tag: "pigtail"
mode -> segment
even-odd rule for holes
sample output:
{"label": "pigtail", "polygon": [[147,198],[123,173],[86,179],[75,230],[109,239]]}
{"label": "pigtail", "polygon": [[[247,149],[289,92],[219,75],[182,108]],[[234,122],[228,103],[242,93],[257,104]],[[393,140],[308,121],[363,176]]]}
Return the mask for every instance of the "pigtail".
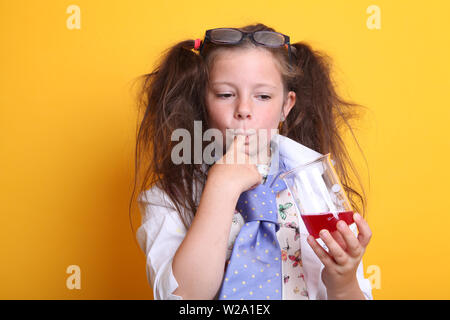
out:
{"label": "pigtail", "polygon": [[190,145],[194,145],[194,121],[206,121],[206,113],[204,97],[207,80],[207,71],[202,57],[193,50],[195,42],[194,40],[187,40],[178,43],[163,52],[159,62],[152,72],[142,76],[142,87],[139,98],[139,113],[143,112],[143,117],[138,116],[139,125],[136,142],[135,182],[131,203],[134,198],[136,185],[138,185],[139,194],[155,185],[162,189],[169,197],[186,227],[191,214],[196,212],[195,196],[193,186],[193,179],[206,179],[199,164],[183,164],[175,165],[171,159],[171,152],[173,147],[179,141],[171,141],[172,132],[176,129],[185,129],[189,131],[192,140]]}
{"label": "pigtail", "polygon": [[[203,59],[192,50],[194,44],[194,40],[188,40],[179,43],[163,53],[164,58],[155,72],[156,74],[150,83],[148,75],[145,76],[147,85],[144,91],[148,93],[147,109],[157,118],[159,124],[168,124],[160,126],[163,129],[167,129],[171,131],[180,127],[172,125],[180,123],[172,120],[177,117],[184,118],[188,116],[199,119],[203,116],[199,113],[199,109],[195,104],[202,99],[202,92],[198,91],[200,85],[206,80],[203,65]],[[181,122],[186,123],[186,121]]]}
{"label": "pigtail", "polygon": [[[330,153],[335,163],[335,168],[338,173],[355,211],[365,215],[367,201],[362,183],[350,158],[342,138],[344,131],[349,129],[359,147],[359,145],[350,125],[350,120],[359,117],[360,105],[344,100],[338,95],[335,84],[332,78],[332,58],[323,52],[313,50],[309,44],[301,42],[291,45],[295,47],[297,72],[290,85],[296,93],[296,104],[289,114],[281,133],[323,154]],[[349,166],[354,173],[361,187],[362,195],[352,188],[353,183],[345,166]]]}

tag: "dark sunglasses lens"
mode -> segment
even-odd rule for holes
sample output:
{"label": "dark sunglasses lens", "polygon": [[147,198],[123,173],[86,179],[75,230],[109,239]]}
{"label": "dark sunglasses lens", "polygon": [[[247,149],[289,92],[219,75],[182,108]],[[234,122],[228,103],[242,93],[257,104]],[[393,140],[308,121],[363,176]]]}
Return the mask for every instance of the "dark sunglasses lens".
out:
{"label": "dark sunglasses lens", "polygon": [[266,31],[259,31],[254,33],[254,39],[259,43],[269,46],[274,47],[278,47],[284,45],[285,40],[283,36],[283,35],[274,32]]}
{"label": "dark sunglasses lens", "polygon": [[232,43],[237,42],[241,39],[242,35],[238,30],[228,29],[215,29],[211,31],[210,35],[211,39],[213,42],[222,43]]}

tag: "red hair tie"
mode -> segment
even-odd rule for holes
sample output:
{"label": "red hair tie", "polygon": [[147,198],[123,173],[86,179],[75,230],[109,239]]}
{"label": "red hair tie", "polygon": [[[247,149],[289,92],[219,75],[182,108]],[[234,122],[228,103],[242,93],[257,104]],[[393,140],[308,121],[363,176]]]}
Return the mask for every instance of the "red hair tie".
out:
{"label": "red hair tie", "polygon": [[198,50],[200,48],[201,40],[202,39],[196,39],[195,42],[194,49]]}

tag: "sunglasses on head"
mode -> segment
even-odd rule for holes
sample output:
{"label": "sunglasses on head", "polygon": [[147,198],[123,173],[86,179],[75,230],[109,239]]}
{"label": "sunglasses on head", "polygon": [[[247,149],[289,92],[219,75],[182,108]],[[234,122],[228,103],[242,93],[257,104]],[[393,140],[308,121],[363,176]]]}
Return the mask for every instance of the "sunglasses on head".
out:
{"label": "sunglasses on head", "polygon": [[206,42],[222,45],[232,45],[239,44],[245,37],[249,37],[255,44],[273,48],[285,47],[288,51],[289,60],[292,66],[291,51],[296,52],[296,47],[291,47],[289,36],[273,31],[263,31],[245,32],[235,28],[216,28],[207,30],[203,42],[199,39],[195,39],[195,49],[199,50],[200,55],[202,54],[202,50]]}

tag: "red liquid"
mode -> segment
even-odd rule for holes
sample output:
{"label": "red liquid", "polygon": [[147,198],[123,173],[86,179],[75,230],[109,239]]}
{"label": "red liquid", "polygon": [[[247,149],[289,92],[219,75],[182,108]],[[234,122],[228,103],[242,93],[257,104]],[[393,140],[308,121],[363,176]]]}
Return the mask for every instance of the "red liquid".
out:
{"label": "red liquid", "polygon": [[336,219],[331,213],[327,213],[312,215],[302,215],[303,220],[309,233],[316,238],[320,238],[319,233],[322,229],[327,229],[331,233],[337,230],[336,225],[338,221],[341,220],[345,221],[349,225],[354,222],[353,217],[353,211],[342,212],[338,213],[339,220]]}

